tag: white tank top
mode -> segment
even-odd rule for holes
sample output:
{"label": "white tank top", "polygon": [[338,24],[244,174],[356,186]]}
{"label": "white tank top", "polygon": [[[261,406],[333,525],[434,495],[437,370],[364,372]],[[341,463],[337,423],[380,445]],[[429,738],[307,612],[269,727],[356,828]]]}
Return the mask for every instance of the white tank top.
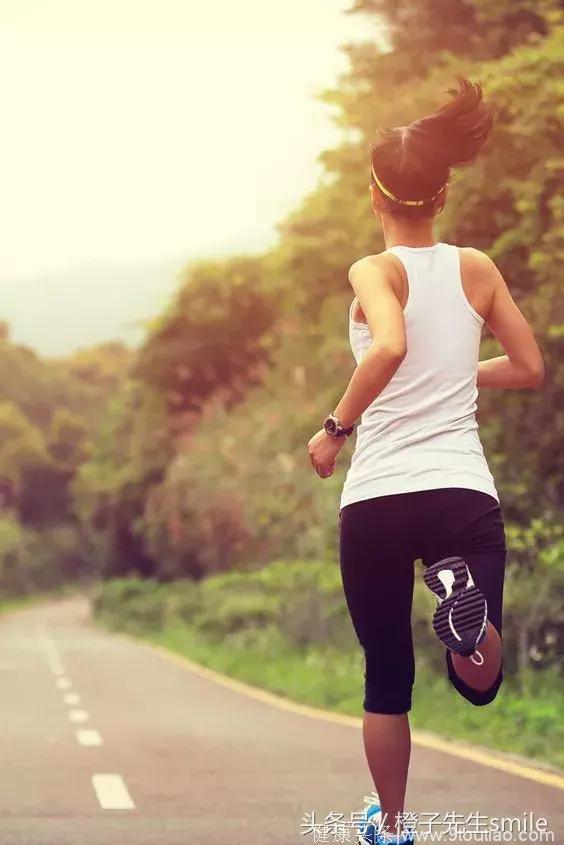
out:
{"label": "white tank top", "polygon": [[[467,300],[462,284],[459,249],[454,245],[439,243],[433,246],[417,248],[395,246],[386,251],[398,257],[405,268],[409,289],[408,300],[404,309],[408,353],[389,383],[364,412],[356,429],[356,444],[341,494],[340,509],[353,502],[383,495],[439,488],[463,487],[488,493],[499,502],[499,497],[483,451],[475,415],[478,392],[476,384],[481,332],[484,321]],[[349,339],[357,365],[373,341],[368,325],[352,320],[353,299],[349,313]]]}

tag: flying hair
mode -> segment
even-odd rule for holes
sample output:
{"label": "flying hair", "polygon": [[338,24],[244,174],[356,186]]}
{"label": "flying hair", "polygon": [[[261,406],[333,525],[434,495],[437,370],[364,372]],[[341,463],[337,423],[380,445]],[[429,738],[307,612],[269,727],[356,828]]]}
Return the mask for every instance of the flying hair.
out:
{"label": "flying hair", "polygon": [[446,187],[452,177],[451,169],[472,163],[492,131],[494,115],[492,107],[484,101],[481,83],[473,83],[460,75],[457,88],[447,90],[451,99],[431,113],[404,126],[380,129],[370,148],[372,180],[382,194],[383,206],[387,211],[421,216],[437,213],[444,204]]}

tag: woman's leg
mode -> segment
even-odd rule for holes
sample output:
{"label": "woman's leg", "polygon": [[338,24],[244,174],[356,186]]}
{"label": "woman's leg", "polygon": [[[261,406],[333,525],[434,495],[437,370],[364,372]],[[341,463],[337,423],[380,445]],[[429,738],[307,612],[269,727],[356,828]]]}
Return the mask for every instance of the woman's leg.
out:
{"label": "woman's leg", "polygon": [[487,616],[488,620],[486,637],[477,646],[477,653],[469,657],[462,657],[445,648],[445,657],[449,680],[461,695],[475,705],[489,704],[495,697],[503,680],[502,628],[502,609],[505,569],[507,552],[503,516],[499,503],[491,495],[464,488],[432,490],[427,503],[430,507],[427,516],[428,521],[423,562],[425,566],[455,555],[463,558],[476,585],[486,598],[488,607]]}
{"label": "woman's leg", "polygon": [[365,682],[363,736],[367,760],[380,800],[385,822],[393,831],[399,814],[403,813],[411,746],[408,716],[415,673],[411,620],[414,576],[414,558],[409,549],[409,518],[402,498],[403,494],[360,501],[342,509],[340,523],[340,564],[345,596],[354,628],[365,655]]}
{"label": "woman's leg", "polygon": [[365,711],[363,722],[363,736],[365,752],[369,768],[381,802],[384,826],[388,826],[391,832],[395,832],[399,819],[401,827],[401,815],[404,811],[404,805],[411,750],[411,740],[408,713],[394,715],[382,714]]}
{"label": "woman's leg", "polygon": [[449,678],[454,687],[469,701],[478,706],[490,703],[495,698],[503,680],[502,621],[502,609],[506,554],[505,550],[460,552],[467,565],[475,584],[485,596],[488,604],[488,620],[486,637],[478,644],[477,653],[471,657],[464,657],[451,653],[447,648],[445,656]]}
{"label": "woman's leg", "polygon": [[454,671],[459,679],[463,680],[470,687],[479,691],[484,692],[492,687],[498,676],[502,663],[502,643],[499,633],[488,619],[485,639],[480,642],[478,652],[472,657],[463,657],[455,653],[451,653],[451,660]]}

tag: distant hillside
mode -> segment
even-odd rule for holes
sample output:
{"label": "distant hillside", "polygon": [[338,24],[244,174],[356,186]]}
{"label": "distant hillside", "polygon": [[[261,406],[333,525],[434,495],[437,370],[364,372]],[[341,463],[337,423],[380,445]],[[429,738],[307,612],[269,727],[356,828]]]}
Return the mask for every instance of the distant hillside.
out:
{"label": "distant hillside", "polygon": [[115,340],[131,345],[137,345],[143,337],[145,322],[158,317],[179,284],[179,275],[190,261],[219,258],[237,253],[250,254],[263,251],[272,241],[274,232],[255,234],[249,232],[246,238],[226,239],[201,252],[153,263],[125,266],[96,263],[64,269],[59,272],[13,279],[0,279],[0,322],[8,322],[13,343],[21,343],[48,357],[64,356],[79,348]]}
{"label": "distant hillside", "polygon": [[162,310],[178,283],[177,275],[183,266],[182,260],[170,260],[163,263],[128,267],[93,265],[68,269],[58,273],[3,282],[0,286],[0,319],[9,323],[12,340],[30,346],[42,355],[56,357],[68,354],[78,348],[112,340],[120,340],[130,345],[136,345],[142,337],[144,322],[157,316]]}

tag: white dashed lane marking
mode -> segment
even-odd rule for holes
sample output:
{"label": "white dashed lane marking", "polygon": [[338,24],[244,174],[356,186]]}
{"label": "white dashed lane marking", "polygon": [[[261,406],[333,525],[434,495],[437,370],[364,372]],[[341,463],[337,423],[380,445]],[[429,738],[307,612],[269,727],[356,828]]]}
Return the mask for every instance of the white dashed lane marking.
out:
{"label": "white dashed lane marking", "polygon": [[69,720],[74,723],[83,723],[89,720],[89,715],[86,710],[76,709],[71,709],[69,712]]}
{"label": "white dashed lane marking", "polygon": [[[67,691],[72,689],[72,682],[66,674],[62,660],[55,641],[50,637],[45,624],[38,626],[37,633],[41,646],[45,652],[48,664],[54,676],[57,688],[63,692],[63,701],[69,707],[68,716],[70,722],[76,724],[88,722],[90,718],[88,711],[76,707],[81,701],[80,695],[73,691]],[[135,806],[121,775],[110,773],[101,773],[92,776],[92,783],[101,808],[105,810],[133,810]],[[87,747],[101,746],[103,742],[100,733],[94,729],[77,729],[76,734],[77,742],[81,745]]]}
{"label": "white dashed lane marking", "polygon": [[47,626],[44,624],[39,626],[37,631],[39,639],[46,653],[48,663],[52,671],[55,676],[63,676],[65,672],[60,654],[55,643],[47,632]]}
{"label": "white dashed lane marking", "polygon": [[123,778],[118,774],[95,774],[92,778],[93,785],[99,802],[102,809],[111,810],[129,810],[134,809],[135,805],[130,796]]}
{"label": "white dashed lane marking", "polygon": [[77,741],[82,745],[90,747],[102,745],[102,738],[99,732],[93,729],[81,729],[76,732]]}

